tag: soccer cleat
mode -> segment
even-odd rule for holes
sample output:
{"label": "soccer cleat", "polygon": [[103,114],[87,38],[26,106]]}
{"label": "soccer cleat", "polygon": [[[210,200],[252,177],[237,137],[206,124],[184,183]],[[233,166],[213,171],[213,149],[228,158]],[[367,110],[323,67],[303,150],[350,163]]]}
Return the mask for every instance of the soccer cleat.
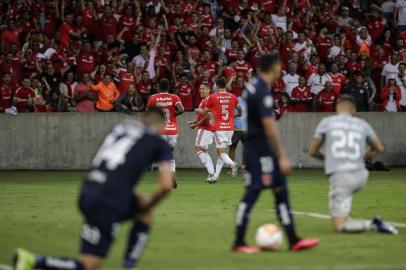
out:
{"label": "soccer cleat", "polygon": [[314,248],[316,246],[320,243],[320,240],[318,239],[302,239],[297,242],[290,248],[292,252],[293,251],[299,251],[301,250]]}
{"label": "soccer cleat", "polygon": [[206,182],[208,182],[210,181],[214,178],[214,174],[209,174],[206,180]]}
{"label": "soccer cleat", "polygon": [[374,217],[372,221],[372,226],[376,228],[378,232],[382,233],[386,233],[395,235],[399,233],[398,232],[397,229],[393,226],[384,222],[383,221],[382,219],[375,217]]}
{"label": "soccer cleat", "polygon": [[235,161],[234,166],[231,167],[231,177],[236,177],[238,173],[239,164],[236,162]]}
{"label": "soccer cleat", "polygon": [[35,255],[26,250],[22,249],[23,248],[18,248],[15,252],[13,258],[13,270],[30,270],[34,269],[36,261]]}
{"label": "soccer cleat", "polygon": [[255,246],[252,246],[244,245],[242,246],[237,246],[233,247],[232,251],[236,253],[253,254],[259,253],[261,250],[261,249]]}

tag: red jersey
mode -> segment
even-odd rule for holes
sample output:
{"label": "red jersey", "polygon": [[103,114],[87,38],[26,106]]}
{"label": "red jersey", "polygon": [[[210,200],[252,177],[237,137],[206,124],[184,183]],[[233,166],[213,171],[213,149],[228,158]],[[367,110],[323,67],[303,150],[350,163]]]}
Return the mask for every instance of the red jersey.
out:
{"label": "red jersey", "polygon": [[317,99],[321,104],[318,109],[322,112],[334,112],[335,110],[335,104],[338,97],[335,93],[334,91],[330,92],[325,91],[327,90],[323,90],[317,95]]}
{"label": "red jersey", "polygon": [[329,52],[329,51],[333,44],[332,43],[331,39],[327,37],[323,37],[319,36],[316,39],[316,45],[318,53],[319,56],[322,61],[325,61]]}
{"label": "red jersey", "polygon": [[143,80],[138,84],[137,89],[140,95],[145,102],[149,96],[152,89],[152,82],[151,80],[145,81]]}
{"label": "red jersey", "polygon": [[307,64],[306,69],[306,73],[305,75],[307,81],[313,73],[314,74],[318,72],[318,67],[317,65]]}
{"label": "red jersey", "polygon": [[207,104],[207,108],[210,109],[214,116],[215,122],[215,131],[233,131],[234,127],[235,109],[238,104],[238,100],[236,96],[230,93],[226,92],[221,92],[212,94],[208,97]]}
{"label": "red jersey", "polygon": [[339,73],[335,74],[329,73],[329,75],[332,79],[332,83],[334,90],[334,91],[338,97],[340,95],[342,87],[345,83],[346,82],[346,78],[343,74]]}
{"label": "red jersey", "polygon": [[19,98],[21,100],[16,103],[17,111],[20,112],[26,112],[28,108],[29,102],[31,100],[35,97],[35,93],[32,88],[28,87],[21,87],[17,89],[15,93],[15,97]]}
{"label": "red jersey", "polygon": [[78,58],[77,61],[77,73],[80,75],[85,73],[89,73],[90,74],[93,70],[95,66],[95,59],[93,53],[81,53]]}
{"label": "red jersey", "polygon": [[12,97],[13,91],[11,87],[9,85],[8,87],[0,86],[0,112],[4,112],[7,108],[11,107],[12,103]]}
{"label": "red jersey", "polygon": [[73,31],[73,30],[72,26],[65,22],[60,26],[59,32],[60,30],[60,46],[68,48],[69,47],[70,37],[69,33]]}
{"label": "red jersey", "polygon": [[298,85],[297,87],[293,88],[291,95],[291,99],[296,102],[292,105],[291,111],[296,112],[308,112],[309,110],[309,103],[312,99],[312,94],[310,88],[306,86],[304,88],[300,88]]}
{"label": "red jersey", "polygon": [[134,76],[130,73],[123,70],[120,70],[118,74],[120,81],[118,88],[121,94],[127,93],[128,91],[128,89],[131,84],[135,84]]}
{"label": "red jersey", "polygon": [[[204,130],[214,131],[215,128],[214,123],[215,125],[214,118],[211,112],[209,112],[209,119],[203,123],[199,125],[199,129],[206,129]],[[201,103],[200,101],[199,109],[203,110],[207,108],[207,102],[209,97],[204,98],[206,99],[202,99]],[[197,118],[197,120],[198,122],[202,120],[205,116],[199,114]]]}
{"label": "red jersey", "polygon": [[237,59],[235,69],[237,73],[238,74],[244,77],[244,78],[248,78],[249,73],[252,71],[251,65],[247,62],[243,60],[244,61],[238,61]]}
{"label": "red jersey", "polygon": [[188,84],[184,85],[178,85],[177,87],[178,91],[178,95],[180,98],[185,111],[192,111],[193,109],[193,100],[192,89],[192,85]]}
{"label": "red jersey", "polygon": [[181,104],[181,100],[177,95],[166,93],[157,93],[159,94],[152,95],[149,101],[148,100],[147,108],[154,107],[160,108],[165,114],[165,124],[164,128],[162,132],[163,135],[178,135],[178,127],[175,113],[177,104]]}

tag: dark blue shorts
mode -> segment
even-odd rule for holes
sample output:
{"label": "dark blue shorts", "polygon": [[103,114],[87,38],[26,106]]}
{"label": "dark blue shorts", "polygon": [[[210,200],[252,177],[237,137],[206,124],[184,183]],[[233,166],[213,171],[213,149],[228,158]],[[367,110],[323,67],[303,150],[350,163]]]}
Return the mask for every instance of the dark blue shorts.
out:
{"label": "dark blue shorts", "polygon": [[118,223],[128,220],[133,220],[138,210],[135,200],[135,196],[131,207],[129,207],[123,211],[118,212],[112,208],[106,200],[99,196],[81,194],[79,203],[79,207],[84,219],[84,222],[81,234],[81,245],[80,250],[81,254],[88,254],[97,256],[102,258],[106,257],[111,245],[115,238],[118,228]]}
{"label": "dark blue shorts", "polygon": [[279,187],[286,187],[286,177],[280,173],[279,165],[278,160],[269,153],[262,154],[258,155],[251,150],[245,149],[246,175],[246,188],[260,190],[269,188],[271,189]]}

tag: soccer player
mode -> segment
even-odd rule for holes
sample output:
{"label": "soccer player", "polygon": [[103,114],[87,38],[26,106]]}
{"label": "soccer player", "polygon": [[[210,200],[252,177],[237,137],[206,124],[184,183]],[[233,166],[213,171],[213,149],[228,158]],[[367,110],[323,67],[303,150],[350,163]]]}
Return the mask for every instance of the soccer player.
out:
{"label": "soccer player", "polygon": [[214,138],[216,145],[218,157],[214,176],[207,181],[210,183],[215,183],[218,181],[223,165],[226,164],[232,168],[232,175],[236,175],[238,170],[238,163],[231,160],[225,150],[228,146],[232,144],[232,138],[234,130],[234,126],[235,110],[241,112],[237,97],[232,94],[227,92],[227,84],[225,78],[220,78],[216,81],[217,93],[211,94],[208,98],[204,114],[211,112],[213,113],[215,121],[214,134]]}
{"label": "soccer player", "polygon": [[[372,221],[352,220],[348,219],[351,211],[352,199],[352,194],[358,191],[364,187],[368,178],[368,172],[365,166],[365,159],[370,159],[384,151],[384,146],[369,124],[364,120],[354,117],[356,110],[356,102],[354,97],[349,95],[342,95],[338,101],[336,107],[336,115],[324,118],[319,124],[316,129],[314,137],[309,147],[309,154],[318,159],[325,161],[325,172],[329,178],[330,183],[329,204],[333,227],[336,232],[358,232],[376,229],[380,232],[395,234],[397,233],[396,229],[376,217]],[[320,150],[324,144],[324,155]]]}
{"label": "soccer player", "polygon": [[[172,179],[171,166],[172,154],[168,145],[160,136],[159,132],[164,125],[164,115],[160,109],[152,108],[142,116],[140,121],[128,120],[115,126],[107,137],[95,156],[90,169],[84,179],[80,194],[79,207],[84,219],[84,223],[81,235],[80,257],[76,259],[50,256],[36,256],[23,249],[17,249],[14,260],[14,270],[23,270],[39,269],[50,270],[95,270],[99,268],[107,254],[114,239],[118,228],[118,224],[125,221],[133,220],[133,225],[129,234],[128,243],[123,264],[123,268],[130,269],[135,267],[146,245],[148,238],[153,216],[153,210],[156,206],[172,189]],[[159,163],[159,183],[154,193],[150,196],[133,191],[147,168],[154,163]]]}
{"label": "soccer player", "polygon": [[196,156],[201,160],[202,164],[207,168],[208,174],[207,182],[214,177],[214,172],[215,174],[213,163],[211,157],[209,153],[207,153],[208,146],[212,144],[213,140],[214,132],[213,134],[214,126],[214,122],[213,115],[209,112],[205,112],[209,95],[211,90],[207,85],[201,84],[199,90],[202,100],[199,106],[194,112],[198,115],[197,120],[189,122],[189,126],[193,129],[198,127],[197,137],[196,135],[195,150]]}
{"label": "soccer player", "polygon": [[[162,132],[162,136],[169,145],[172,151],[173,152],[177,142],[178,132],[178,128],[177,121],[176,117],[184,112],[184,109],[180,98],[176,95],[169,93],[170,83],[168,79],[164,78],[159,81],[159,93],[151,96],[149,100],[147,105],[147,109],[154,107],[158,108],[162,110],[165,116],[165,124]],[[176,163],[174,158],[171,162],[171,169],[174,174],[176,170]],[[176,183],[173,184],[176,186]]]}
{"label": "soccer player", "polygon": [[258,67],[259,75],[253,78],[247,85],[243,95],[246,102],[246,109],[243,116],[247,122],[247,130],[244,136],[244,157],[246,165],[246,183],[245,192],[241,201],[238,207],[236,221],[236,234],[233,246],[233,251],[240,253],[256,253],[260,251],[256,246],[248,246],[245,241],[245,236],[251,211],[257,200],[262,190],[272,190],[275,197],[277,215],[287,235],[289,243],[290,250],[295,251],[314,247],[319,243],[319,239],[302,239],[297,236],[289,202],[287,182],[285,177],[292,169],[291,165],[280,141],[279,134],[274,116],[273,107],[274,103],[270,87],[272,83],[279,79],[281,72],[280,60],[278,54],[263,55],[259,60]]}

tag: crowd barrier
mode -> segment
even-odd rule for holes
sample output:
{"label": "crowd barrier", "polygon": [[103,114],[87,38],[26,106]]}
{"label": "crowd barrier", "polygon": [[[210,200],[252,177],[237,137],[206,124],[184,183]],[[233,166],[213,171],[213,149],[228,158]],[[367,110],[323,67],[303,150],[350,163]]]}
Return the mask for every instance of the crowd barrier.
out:
{"label": "crowd barrier", "polygon": [[[30,170],[80,170],[87,169],[96,150],[111,127],[125,118],[135,117],[119,113],[30,113],[13,116],[0,113],[0,169],[5,170],[25,169]],[[309,157],[307,152],[309,143],[313,135],[314,129],[321,118],[328,114],[319,113],[287,113],[279,123],[282,138],[288,154],[295,166],[306,168],[315,168],[323,166],[320,162]],[[392,166],[406,166],[406,113],[360,113],[359,116],[367,120],[382,139],[386,148],[385,153],[378,158],[386,164]],[[194,113],[186,113],[178,117],[179,127],[179,134],[178,143],[175,153],[178,168],[199,168],[203,166],[194,153],[194,145],[196,130],[191,130],[187,125],[188,121],[195,118]],[[238,161],[241,161],[241,146],[237,152]],[[215,163],[214,146],[210,153]]]}

